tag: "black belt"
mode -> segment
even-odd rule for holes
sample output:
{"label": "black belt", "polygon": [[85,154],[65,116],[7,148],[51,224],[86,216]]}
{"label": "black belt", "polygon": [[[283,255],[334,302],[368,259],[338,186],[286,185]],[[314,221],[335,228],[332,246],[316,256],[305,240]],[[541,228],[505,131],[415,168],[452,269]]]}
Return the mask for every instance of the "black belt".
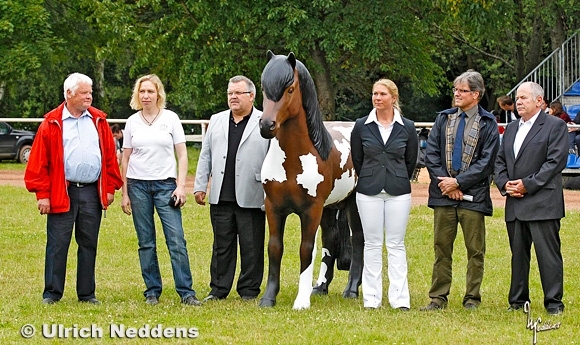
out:
{"label": "black belt", "polygon": [[92,186],[97,184],[97,182],[85,183],[69,181],[67,181],[69,185],[74,187],[81,188],[89,186]]}

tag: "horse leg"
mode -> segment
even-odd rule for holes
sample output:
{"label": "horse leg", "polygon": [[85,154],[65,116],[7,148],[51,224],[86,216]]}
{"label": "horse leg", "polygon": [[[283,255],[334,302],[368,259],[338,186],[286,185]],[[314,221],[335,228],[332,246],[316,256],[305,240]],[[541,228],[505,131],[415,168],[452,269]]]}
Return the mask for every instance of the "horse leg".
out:
{"label": "horse leg", "polygon": [[313,289],[312,294],[315,295],[328,295],[328,287],[333,279],[334,269],[334,264],[336,259],[337,247],[337,242],[336,235],[337,237],[336,217],[338,210],[324,207],[320,224],[322,244],[322,257],[319,275],[316,285]]}
{"label": "horse leg", "polygon": [[300,258],[301,266],[298,293],[293,305],[293,309],[296,310],[308,309],[310,306],[310,298],[312,291],[313,269],[315,252],[316,248],[315,245],[316,233],[322,217],[322,205],[310,207],[311,209],[300,214],[302,232],[300,250]]}
{"label": "horse leg", "polygon": [[359,287],[362,281],[363,260],[364,240],[364,236],[361,222],[356,203],[356,196],[354,192],[348,197],[346,209],[349,225],[352,233],[351,237],[352,245],[352,254],[348,281],[343,294],[343,298],[358,298],[359,292]]}
{"label": "horse leg", "polygon": [[280,275],[281,261],[284,247],[283,244],[283,238],[286,216],[275,213],[268,204],[266,201],[266,211],[269,228],[268,257],[269,259],[269,270],[266,290],[258,305],[261,307],[273,307],[276,303],[276,297],[280,289]]}

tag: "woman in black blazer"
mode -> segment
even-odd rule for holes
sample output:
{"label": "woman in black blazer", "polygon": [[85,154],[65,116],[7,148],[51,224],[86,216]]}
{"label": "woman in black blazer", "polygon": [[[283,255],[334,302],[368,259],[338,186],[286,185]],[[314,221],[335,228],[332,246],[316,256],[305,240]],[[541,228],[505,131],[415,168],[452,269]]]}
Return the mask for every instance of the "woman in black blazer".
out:
{"label": "woman in black blazer", "polygon": [[406,251],[404,243],[407,223],[411,207],[411,186],[410,181],[416,164],[418,152],[418,140],[413,121],[402,117],[398,100],[399,96],[397,86],[390,79],[381,79],[373,85],[372,101],[374,109],[366,116],[357,120],[351,135],[352,158],[358,178],[356,199],[365,237],[364,256],[364,266],[362,280],[363,303],[365,308],[377,308],[381,306],[382,298],[382,243],[386,243],[388,257],[389,299],[390,307],[406,311],[410,309],[410,298],[408,286]]}

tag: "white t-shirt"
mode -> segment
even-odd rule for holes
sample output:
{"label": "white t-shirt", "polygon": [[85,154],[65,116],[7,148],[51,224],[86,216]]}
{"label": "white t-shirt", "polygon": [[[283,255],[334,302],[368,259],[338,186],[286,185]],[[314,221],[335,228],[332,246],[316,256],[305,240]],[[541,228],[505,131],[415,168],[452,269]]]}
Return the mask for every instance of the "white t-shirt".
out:
{"label": "white t-shirt", "polygon": [[171,177],[175,178],[177,177],[175,152],[174,145],[185,142],[185,134],[178,115],[172,111],[163,108],[156,121],[150,127],[142,118],[140,112],[135,113],[128,118],[125,126],[124,135],[123,148],[128,149],[133,149],[129,159],[126,177],[128,178],[144,180],[164,180]]}

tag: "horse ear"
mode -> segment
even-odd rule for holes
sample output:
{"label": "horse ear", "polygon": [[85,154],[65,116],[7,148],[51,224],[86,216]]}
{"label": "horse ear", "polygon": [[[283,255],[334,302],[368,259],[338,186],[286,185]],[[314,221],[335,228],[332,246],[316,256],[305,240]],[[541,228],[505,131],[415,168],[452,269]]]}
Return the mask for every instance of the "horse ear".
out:
{"label": "horse ear", "polygon": [[268,61],[269,61],[276,55],[270,50],[268,50],[267,55]]}
{"label": "horse ear", "polygon": [[288,56],[288,61],[292,67],[292,69],[294,69],[296,65],[296,60],[295,56],[293,52],[290,52]]}

